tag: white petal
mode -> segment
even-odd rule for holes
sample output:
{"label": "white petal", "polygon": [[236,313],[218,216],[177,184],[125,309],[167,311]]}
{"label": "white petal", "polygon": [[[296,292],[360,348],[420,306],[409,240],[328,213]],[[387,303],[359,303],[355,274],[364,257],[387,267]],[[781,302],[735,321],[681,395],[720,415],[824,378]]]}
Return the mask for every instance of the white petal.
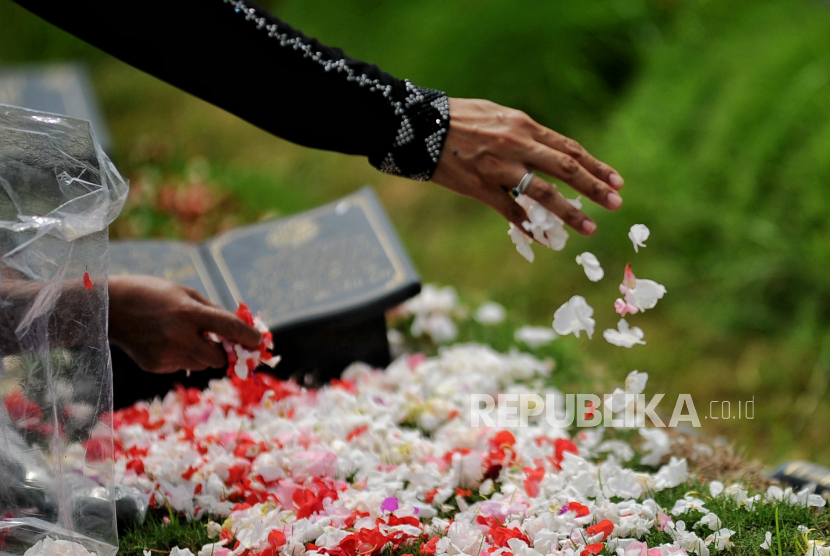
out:
{"label": "white petal", "polygon": [[508,233],[517,249],[518,253],[531,263],[534,261],[534,254],[531,245],[531,241],[525,233],[512,223],[510,223]]}
{"label": "white petal", "polygon": [[608,342],[614,345],[622,347],[630,348],[638,344],[643,345],[646,343],[643,339],[644,335],[643,331],[638,327],[631,329],[625,319],[621,319],[618,323],[618,330],[608,329],[604,331],[603,336]]}
{"label": "white petal", "polygon": [[641,372],[634,370],[627,375],[625,382],[625,391],[628,393],[639,394],[643,392],[647,383],[649,374],[646,372]]}
{"label": "white petal", "polygon": [[442,313],[434,313],[429,315],[417,315],[412,324],[411,330],[412,336],[419,337],[425,333],[432,337],[435,342],[442,343],[454,340],[457,335],[457,327],[450,317]]}
{"label": "white petal", "polygon": [[589,252],[585,252],[576,257],[576,262],[584,268],[585,273],[589,280],[596,282],[602,279],[604,275],[604,272],[596,256]]}
{"label": "white petal", "polygon": [[595,324],[595,320],[590,317],[593,315],[593,310],[587,303],[584,297],[576,295],[560,307],[554,314],[553,327],[557,334],[562,335],[573,334],[578,338],[581,331],[585,331],[590,339],[594,331]]}
{"label": "white petal", "polygon": [[636,279],[635,287],[631,291],[634,303],[633,303],[640,311],[653,308],[657,303],[657,301],[663,297],[667,290],[664,286],[652,280],[644,279]]}
{"label": "white petal", "polygon": [[[545,246],[557,251],[563,249],[568,239],[568,233],[564,227],[564,222],[557,216],[542,205],[526,195],[519,195],[516,199],[517,203],[524,208],[529,220],[523,223],[525,230],[532,234],[536,241]],[[574,206],[581,207],[581,202],[577,199],[569,202]]]}
{"label": "white petal", "polygon": [[431,284],[425,284],[419,294],[405,302],[401,308],[408,314],[425,314],[435,312],[439,312],[448,313],[454,310],[458,304],[458,299],[457,294],[454,288],[450,286],[441,287]]}
{"label": "white petal", "polygon": [[826,504],[826,500],[820,495],[814,494],[810,494],[808,497],[807,506],[810,507],[823,508]]}
{"label": "white petal", "polygon": [[546,344],[555,339],[557,335],[552,328],[546,327],[539,327],[525,326],[516,330],[514,334],[514,339],[518,342],[524,343],[534,349]]}
{"label": "white petal", "polygon": [[504,321],[506,317],[506,311],[504,307],[497,303],[490,301],[483,304],[478,308],[474,315],[474,319],[478,322],[485,325],[496,325]]}
{"label": "white petal", "polygon": [[650,231],[648,227],[642,224],[636,224],[631,226],[628,236],[632,242],[636,253],[639,247],[646,247],[645,242],[649,237]]}
{"label": "white petal", "polygon": [[626,408],[626,404],[625,391],[619,388],[615,388],[613,392],[605,397],[604,403],[610,406],[610,410],[614,413],[618,413]]}

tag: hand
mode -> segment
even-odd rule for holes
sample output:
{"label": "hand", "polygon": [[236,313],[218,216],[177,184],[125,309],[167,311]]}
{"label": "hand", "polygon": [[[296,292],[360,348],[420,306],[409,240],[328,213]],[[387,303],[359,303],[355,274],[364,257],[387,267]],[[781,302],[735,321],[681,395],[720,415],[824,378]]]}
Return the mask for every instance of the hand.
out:
{"label": "hand", "polygon": [[233,314],[212,304],[194,290],[162,279],[144,276],[114,276],[109,279],[110,308],[109,335],[110,341],[124,350],[143,370],[155,373],[171,373],[181,369],[202,370],[209,367],[220,368],[227,366],[227,358],[222,346],[205,337],[205,332],[213,332],[230,341],[238,343],[250,349],[256,349],[261,339],[261,334]]}
{"label": "hand", "polygon": [[[623,185],[623,180],[613,169],[591,156],[575,141],[542,126],[520,111],[504,107],[488,101],[450,98],[450,126],[443,150],[432,181],[456,192],[479,200],[489,205],[521,229],[528,216],[508,192],[517,186],[525,172],[538,171],[561,180],[605,208],[616,211],[623,201],[617,192]],[[566,201],[553,185],[535,175],[525,193],[554,213],[573,229],[584,235],[593,235],[597,224]]]}

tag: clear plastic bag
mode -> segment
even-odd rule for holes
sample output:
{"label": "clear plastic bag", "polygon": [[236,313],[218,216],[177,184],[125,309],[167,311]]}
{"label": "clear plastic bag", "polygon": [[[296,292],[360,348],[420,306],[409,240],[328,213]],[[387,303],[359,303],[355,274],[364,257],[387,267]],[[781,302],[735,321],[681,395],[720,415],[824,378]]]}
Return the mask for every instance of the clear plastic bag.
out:
{"label": "clear plastic bag", "polygon": [[117,492],[113,484],[112,390],[107,328],[107,305],[108,225],[118,215],[129,188],[95,140],[89,122],[0,105],[0,554],[46,554],[69,541],[101,556],[112,556],[117,550],[116,511]]}

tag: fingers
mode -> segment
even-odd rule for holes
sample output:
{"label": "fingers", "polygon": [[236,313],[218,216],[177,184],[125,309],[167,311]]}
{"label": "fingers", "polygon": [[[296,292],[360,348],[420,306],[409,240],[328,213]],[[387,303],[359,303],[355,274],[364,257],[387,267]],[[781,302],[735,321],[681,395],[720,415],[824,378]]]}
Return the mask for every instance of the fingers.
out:
{"label": "fingers", "polygon": [[622,204],[622,199],[615,189],[591,173],[578,161],[570,155],[546,147],[542,147],[530,154],[530,163],[537,169],[547,174],[560,179],[601,206],[611,210],[618,210]]}
{"label": "fingers", "polygon": [[181,286],[185,293],[192,299],[204,305],[212,307],[216,307],[216,305],[204,297],[201,293],[194,289],[185,286]]}
{"label": "fingers", "polygon": [[554,186],[538,176],[535,176],[524,193],[535,200],[562,219],[565,223],[581,234],[586,236],[591,235],[596,231],[596,224],[589,218],[565,199]]}
{"label": "fingers", "polygon": [[[524,173],[531,169],[564,181],[586,197],[608,210],[617,210],[622,204],[622,199],[617,192],[623,185],[623,180],[613,168],[595,158],[575,141],[538,124],[525,114],[493,103],[472,99],[450,99],[451,122],[442,154],[431,180],[462,195],[475,198],[493,207],[510,222],[520,227],[526,216],[518,210],[504,188],[515,188]],[[590,236],[596,228],[594,222],[572,206],[546,180],[534,178],[531,190],[525,192],[580,233]]]}
{"label": "fingers", "polygon": [[171,374],[184,369],[195,371],[205,370],[208,366],[202,363],[189,354],[178,353],[173,355],[169,355],[162,360],[154,358],[148,359],[130,355],[143,371],[155,374]]}
{"label": "fingers", "polygon": [[194,316],[194,322],[201,330],[212,332],[231,342],[239,343],[250,349],[256,349],[261,341],[261,334],[254,328],[246,324],[235,315],[225,310],[203,305]]}
{"label": "fingers", "polygon": [[591,174],[609,185],[617,191],[623,187],[624,181],[617,171],[606,164],[598,160],[589,153],[576,141],[547,128],[540,126],[535,138],[540,143],[549,147],[554,150],[570,157]]}

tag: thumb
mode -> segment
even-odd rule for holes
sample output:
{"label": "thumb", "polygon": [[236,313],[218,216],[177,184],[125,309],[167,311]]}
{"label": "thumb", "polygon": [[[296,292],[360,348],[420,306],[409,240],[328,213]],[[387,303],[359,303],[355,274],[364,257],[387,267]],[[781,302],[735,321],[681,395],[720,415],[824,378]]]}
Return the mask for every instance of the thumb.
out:
{"label": "thumb", "polygon": [[199,307],[194,319],[195,323],[201,330],[214,333],[231,342],[240,344],[249,349],[256,349],[261,341],[261,333],[254,328],[248,325],[235,315],[223,309],[203,305]]}

